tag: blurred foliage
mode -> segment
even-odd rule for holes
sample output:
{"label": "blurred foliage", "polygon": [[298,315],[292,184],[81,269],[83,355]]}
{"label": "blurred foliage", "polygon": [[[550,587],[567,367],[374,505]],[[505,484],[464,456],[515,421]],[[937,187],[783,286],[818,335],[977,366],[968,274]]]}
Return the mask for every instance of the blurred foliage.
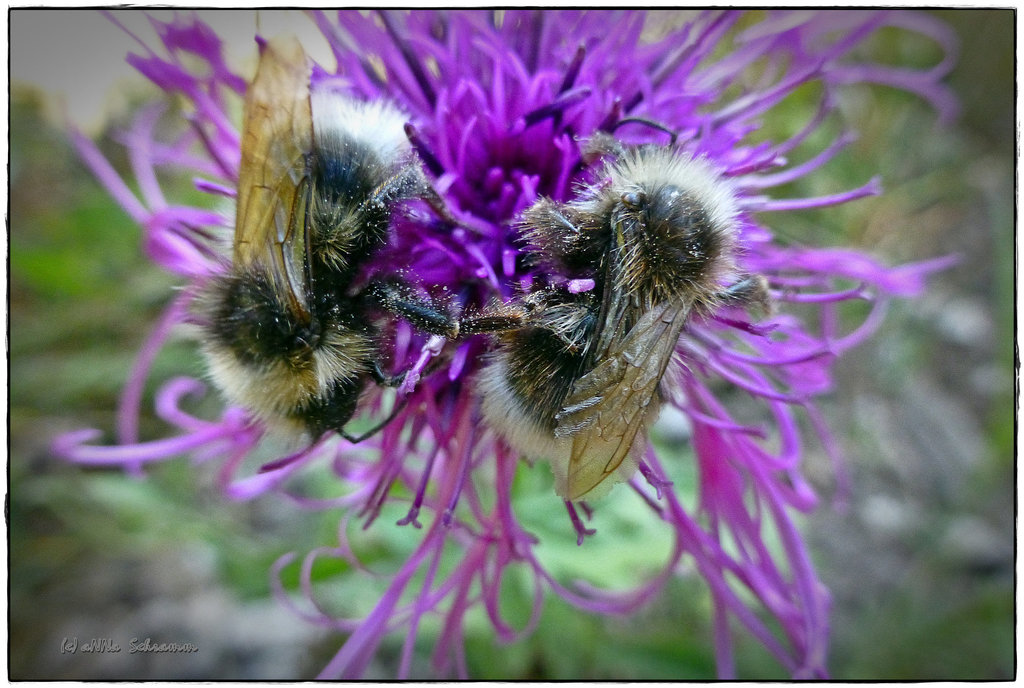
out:
{"label": "blurred foliage", "polygon": [[[190,543],[202,543],[212,552],[220,582],[241,599],[268,596],[268,568],[283,552],[305,552],[335,540],[338,513],[306,514],[268,499],[255,504],[227,504],[215,493],[212,469],[175,460],[148,470],[146,480],[61,464],[46,449],[56,432],[83,427],[101,428],[110,440],[118,396],[139,346],[172,294],[176,281],[149,263],[140,250],[139,231],[78,161],[64,135],[42,119],[39,93],[15,87],[10,102],[10,624],[12,677],[44,677],[48,643],[70,607],[101,610],[108,601],[73,588],[81,573]],[[995,319],[995,369],[1012,375],[1013,309],[1012,194],[1013,154],[1013,17],[1011,12],[941,12],[964,40],[961,63],[952,79],[964,102],[963,120],[953,130],[936,130],[930,109],[906,94],[880,88],[855,88],[843,103],[862,137],[820,174],[779,192],[783,195],[819,195],[859,185],[882,173],[888,194],[838,208],[771,216],[781,236],[800,243],[861,245],[898,262],[966,251],[965,264],[937,278],[940,294],[971,293],[988,304]],[[843,613],[836,629],[832,665],[836,677],[855,679],[1005,678],[1014,674],[1012,590],[1002,577],[950,585],[968,575],[937,555],[918,560],[904,587]],[[594,618],[549,595],[536,632],[518,643],[498,647],[482,611],[467,621],[467,655],[473,677],[484,679],[704,679],[714,677],[708,594],[697,578],[672,581],[657,604],[630,618]],[[593,574],[602,584],[624,585],[663,561],[668,544],[634,524],[627,501],[615,505],[616,519],[601,519],[599,536],[578,549],[561,505],[550,497],[550,475],[523,467],[517,480],[520,512],[543,543],[545,562],[567,577]],[[930,316],[911,305],[895,309],[901,330],[885,337],[885,357],[871,361],[893,381],[906,379],[909,370],[935,369],[940,380],[956,386],[955,363],[963,354],[931,335]],[[980,398],[964,401],[987,430],[988,456],[958,498],[957,509],[978,510],[992,490],[1004,489],[1013,459],[1013,407],[1010,399]],[[325,558],[313,568],[326,604],[345,614],[365,613],[376,599],[366,578],[341,575],[349,565]],[[382,527],[359,553],[375,570],[393,570],[421,531]],[[193,343],[173,339],[155,363],[142,407],[149,410],[156,385],[172,376],[201,374]],[[786,675],[763,648],[735,628],[739,676],[782,680]],[[877,41],[887,60],[927,65],[937,58],[932,44],[901,41],[904,34],[886,33]],[[525,623],[533,592],[524,576],[511,576],[503,607],[520,628]],[[331,636],[309,661],[313,674],[341,643]],[[812,86],[791,96],[793,112],[803,113],[817,95]],[[118,169],[127,169],[122,153],[107,137],[100,144]],[[158,438],[164,426],[144,413],[141,435]],[[426,677],[431,645],[419,641],[416,665]],[[398,659],[402,638],[387,640],[379,660]],[[298,564],[283,572],[287,587],[297,588]],[[181,180],[173,193],[192,194],[188,180]],[[779,125],[800,127],[801,113]],[[382,524],[404,515],[386,512]]]}

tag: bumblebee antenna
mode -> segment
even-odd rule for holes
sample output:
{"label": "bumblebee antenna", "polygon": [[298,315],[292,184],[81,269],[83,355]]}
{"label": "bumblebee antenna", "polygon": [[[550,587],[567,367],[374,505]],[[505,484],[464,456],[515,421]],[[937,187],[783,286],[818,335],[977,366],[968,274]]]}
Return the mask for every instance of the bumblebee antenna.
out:
{"label": "bumblebee antenna", "polygon": [[621,126],[632,123],[641,124],[665,133],[670,136],[670,146],[675,146],[678,136],[678,132],[664,124],[647,118],[636,116],[620,118],[611,128],[612,133],[618,130]]}

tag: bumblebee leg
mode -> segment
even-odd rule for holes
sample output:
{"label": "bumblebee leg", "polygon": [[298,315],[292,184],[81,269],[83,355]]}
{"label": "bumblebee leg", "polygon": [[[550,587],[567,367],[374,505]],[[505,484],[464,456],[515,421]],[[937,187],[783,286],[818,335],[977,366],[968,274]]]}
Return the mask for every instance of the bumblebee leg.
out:
{"label": "bumblebee leg", "polygon": [[726,289],[720,295],[724,305],[733,306],[741,306],[747,308],[755,308],[763,315],[772,314],[773,304],[769,293],[767,280],[762,276],[758,275],[751,275]]}
{"label": "bumblebee leg", "polygon": [[396,202],[416,198],[420,198],[426,202],[444,222],[453,225],[461,224],[451,213],[445,201],[425,176],[418,164],[412,163],[407,165],[398,173],[383,182],[371,192],[368,203],[380,207],[387,207]]}
{"label": "bumblebee leg", "polygon": [[388,207],[396,202],[413,198],[422,193],[423,189],[427,184],[422,172],[418,165],[414,163],[405,166],[397,173],[385,180],[375,188],[371,192],[365,203],[372,206]]}
{"label": "bumblebee leg", "polygon": [[408,400],[408,397],[404,397],[397,402],[394,408],[388,416],[374,427],[359,435],[354,436],[344,430],[340,430],[339,434],[350,443],[357,444],[365,440],[379,432],[395,418],[404,408]]}
{"label": "bumblebee leg", "polygon": [[[419,158],[434,177],[440,177],[444,172],[444,167],[433,153],[427,146],[416,127],[409,123],[405,124],[405,134]],[[442,220],[452,225],[462,225],[448,209],[448,205],[430,182],[425,176],[421,175],[421,185],[418,193]]]}
{"label": "bumblebee leg", "polygon": [[593,310],[584,300],[585,296],[571,295],[566,302],[563,297],[558,297],[559,291],[549,288],[528,295],[514,303],[495,307],[491,311],[462,318],[459,324],[460,336],[485,333],[497,333],[523,329],[529,327],[547,331],[565,344],[567,349],[574,349],[579,345],[578,332],[591,318]]}
{"label": "bumblebee leg", "polygon": [[[395,375],[389,375],[385,373],[379,361],[373,361],[370,373],[375,382],[380,386],[393,388],[398,387],[404,382],[407,375],[407,370]],[[434,359],[422,372],[423,375],[427,375],[438,369],[441,365],[445,363],[445,359]]]}
{"label": "bumblebee leg", "polygon": [[434,177],[440,176],[444,173],[445,169],[436,156],[429,148],[421,136],[417,128],[411,123],[407,122],[404,126],[404,131],[408,140],[422,162]]}
{"label": "bumblebee leg", "polygon": [[416,328],[426,332],[454,339],[459,336],[459,322],[449,314],[431,302],[413,293],[411,289],[395,281],[372,283],[366,292],[377,306],[406,320]]}
{"label": "bumblebee leg", "polygon": [[372,361],[370,373],[375,382],[380,386],[389,387],[397,387],[403,382],[406,376],[406,372],[404,371],[396,375],[389,375],[385,373],[379,361]]}
{"label": "bumblebee leg", "polygon": [[384,282],[373,282],[367,290],[367,294],[377,306],[406,320],[419,330],[454,340],[470,335],[508,331],[521,328],[526,323],[527,315],[525,311],[515,310],[478,314],[457,319],[433,303],[415,294],[406,286],[395,280]]}
{"label": "bumblebee leg", "polygon": [[521,313],[508,313],[504,314],[485,314],[466,317],[459,321],[459,335],[464,336],[478,334],[503,332],[523,328],[526,323],[526,315]]}
{"label": "bumblebee leg", "polygon": [[453,226],[460,226],[462,223],[457,220],[452,214],[446,202],[429,181],[424,180],[424,185],[421,191],[421,195],[423,199],[435,212],[443,221]]}

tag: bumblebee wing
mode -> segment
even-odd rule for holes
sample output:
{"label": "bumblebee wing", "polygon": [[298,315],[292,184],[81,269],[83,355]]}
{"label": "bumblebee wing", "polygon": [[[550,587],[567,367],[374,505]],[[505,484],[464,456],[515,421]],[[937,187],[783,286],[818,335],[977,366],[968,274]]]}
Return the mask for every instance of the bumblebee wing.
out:
{"label": "bumblebee wing", "polygon": [[671,359],[687,316],[689,309],[678,304],[663,304],[644,314],[620,340],[614,342],[598,366],[577,381],[566,401],[565,406],[557,416],[556,437],[573,437],[564,497],[570,500],[580,500],[616,471],[633,449],[637,436],[643,432],[648,409],[657,394],[659,383]]}
{"label": "bumblebee wing", "polygon": [[306,237],[305,207],[308,202],[309,185],[305,175],[305,156],[312,147],[312,131],[309,92],[310,65],[301,46],[294,37],[275,39],[263,45],[256,75],[245,96],[233,258],[236,269],[247,269],[255,264],[263,268],[278,286],[287,290],[294,303],[301,285],[293,267],[297,258],[305,265]]}

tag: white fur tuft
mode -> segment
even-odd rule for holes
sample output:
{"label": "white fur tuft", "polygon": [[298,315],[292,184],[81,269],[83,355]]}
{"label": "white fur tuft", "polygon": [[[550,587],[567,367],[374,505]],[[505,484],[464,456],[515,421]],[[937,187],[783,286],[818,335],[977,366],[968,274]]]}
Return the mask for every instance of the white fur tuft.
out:
{"label": "white fur tuft", "polygon": [[384,162],[408,155],[412,149],[404,130],[404,125],[408,120],[408,116],[391,103],[379,100],[370,102],[356,100],[326,88],[311,89],[310,97],[314,134],[320,147],[332,150],[341,150],[346,139],[360,141],[374,149]]}

